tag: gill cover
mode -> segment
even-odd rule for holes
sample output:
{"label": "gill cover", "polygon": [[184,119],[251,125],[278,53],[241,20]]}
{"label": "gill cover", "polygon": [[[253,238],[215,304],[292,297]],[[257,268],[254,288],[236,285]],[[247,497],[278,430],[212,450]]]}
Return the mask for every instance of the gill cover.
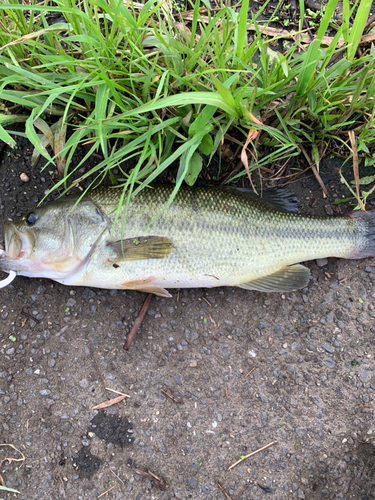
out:
{"label": "gill cover", "polygon": [[54,279],[68,276],[86,262],[103,234],[111,226],[107,218],[94,202],[84,199],[76,205],[77,197],[68,197],[70,198],[56,201],[34,210],[22,220],[6,224],[5,233],[5,254],[0,259],[0,268],[6,270],[13,270],[28,276],[48,277]]}

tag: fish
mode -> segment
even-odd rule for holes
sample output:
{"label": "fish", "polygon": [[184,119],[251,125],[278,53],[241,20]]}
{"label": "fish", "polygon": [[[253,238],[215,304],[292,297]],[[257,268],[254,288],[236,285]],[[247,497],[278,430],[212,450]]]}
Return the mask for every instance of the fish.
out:
{"label": "fish", "polygon": [[311,271],[300,262],[329,257],[358,259],[375,256],[375,211],[354,211],[344,215],[320,217],[287,210],[285,197],[273,194],[265,198],[257,198],[251,190],[235,188],[201,187],[181,187],[168,207],[165,206],[175,188],[171,185],[161,184],[143,189],[115,214],[122,193],[121,189],[100,187],[87,193],[78,201],[77,195],[71,195],[35,208],[22,219],[5,225],[5,248],[0,255],[0,269],[21,276],[49,278],[65,285],[142,291],[170,298],[169,289],[231,286],[264,292],[287,292],[307,287]]}

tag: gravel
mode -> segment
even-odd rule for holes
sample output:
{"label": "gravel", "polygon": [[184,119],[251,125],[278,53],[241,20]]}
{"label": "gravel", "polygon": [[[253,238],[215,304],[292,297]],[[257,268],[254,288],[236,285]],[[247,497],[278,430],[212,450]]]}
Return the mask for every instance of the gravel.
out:
{"label": "gravel", "polygon": [[[13,445],[26,457],[22,463],[10,460],[23,458],[13,447],[0,447],[1,475],[6,485],[21,492],[4,497],[24,500],[109,498],[114,499],[212,499],[225,500],[217,481],[233,499],[322,500],[371,499],[375,491],[374,404],[375,306],[374,275],[370,261],[321,260],[307,264],[311,270],[310,285],[299,292],[267,295],[238,289],[185,290],[173,291],[171,300],[153,296],[150,308],[128,353],[122,347],[145,297],[136,292],[65,287],[51,281],[18,277],[0,293],[0,442]],[[5,181],[0,193],[5,218],[26,213],[40,200],[49,180],[35,184],[37,171],[16,158],[2,164]],[[94,406],[119,396],[118,392],[131,396],[103,410],[93,410]],[[163,492],[152,478],[138,473],[150,471],[169,486]],[[270,447],[253,455],[227,471],[231,464],[273,442]],[[30,177],[30,183],[17,185],[22,171]],[[321,213],[329,213],[333,207],[321,205]],[[177,397],[182,404],[165,395],[161,389]],[[23,315],[22,311],[34,316],[35,321]],[[329,186],[341,184],[323,181]],[[30,156],[25,143],[24,154]]]}
{"label": "gravel", "polygon": [[[5,289],[1,297],[1,309],[9,313],[2,320],[3,330],[17,338],[26,337],[19,345],[5,339],[0,351],[3,360],[0,375],[4,442],[11,443],[27,455],[25,472],[21,475],[15,463],[3,465],[3,475],[8,486],[38,498],[94,498],[113,486],[112,498],[224,498],[217,485],[216,480],[234,497],[244,488],[241,498],[262,498],[266,490],[272,499],[359,498],[356,492],[372,487],[372,476],[366,467],[373,448],[361,448],[363,440],[375,433],[371,410],[374,394],[372,321],[375,305],[369,273],[362,274],[352,262],[344,271],[351,274],[350,289],[332,280],[323,292],[316,283],[302,293],[266,295],[231,289],[182,291],[171,299],[153,298],[152,308],[128,354],[121,348],[136,314],[127,312],[127,303],[137,312],[144,298],[141,294],[101,292],[102,301],[95,290],[77,289],[74,298],[69,297],[70,289],[45,281],[17,278],[16,284],[25,292],[14,300],[13,290]],[[18,310],[28,310],[30,297],[26,290],[33,290],[35,307],[30,312],[43,315],[42,321],[34,326],[28,321],[23,325]],[[130,398],[104,411],[90,410],[95,405],[118,395],[107,391],[105,387],[129,394]],[[134,469],[147,469],[166,480],[169,485],[166,493],[159,491],[152,481],[137,474]],[[227,468],[241,457],[273,441],[277,443],[236,466],[228,477]],[[87,320],[90,309],[84,304],[95,299],[96,312]],[[55,302],[46,309],[44,295],[48,290]],[[184,401],[177,404],[160,390],[164,389]],[[77,311],[66,313],[61,303]],[[211,306],[202,306],[209,293]],[[276,329],[273,320],[276,316],[279,322]],[[209,314],[214,322],[204,320]]]}

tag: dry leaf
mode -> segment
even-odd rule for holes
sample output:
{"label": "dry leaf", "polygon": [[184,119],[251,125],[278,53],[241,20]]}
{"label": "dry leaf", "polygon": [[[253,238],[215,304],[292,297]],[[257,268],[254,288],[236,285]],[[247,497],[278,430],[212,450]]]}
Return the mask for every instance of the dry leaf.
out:
{"label": "dry leaf", "polygon": [[126,395],[123,395],[116,398],[111,399],[101,403],[91,408],[91,410],[97,410],[109,407],[115,404],[120,402],[126,398]]}

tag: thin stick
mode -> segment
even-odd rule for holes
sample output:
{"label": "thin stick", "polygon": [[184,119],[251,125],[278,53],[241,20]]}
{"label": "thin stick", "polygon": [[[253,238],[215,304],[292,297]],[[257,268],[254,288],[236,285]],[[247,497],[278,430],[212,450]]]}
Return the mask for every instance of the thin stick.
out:
{"label": "thin stick", "polygon": [[275,444],[279,442],[278,441],[274,441],[257,450],[245,456],[233,464],[227,469],[230,470],[237,465],[246,459],[256,454],[261,451],[262,451]]}
{"label": "thin stick", "polygon": [[164,479],[159,477],[154,473],[148,469],[143,470],[141,469],[132,469],[134,472],[140,475],[149,479],[154,485],[160,489],[160,490],[165,491],[169,486]]}
{"label": "thin stick", "polygon": [[348,133],[351,144],[351,146],[353,157],[353,170],[356,188],[356,192],[357,200],[358,204],[361,209],[361,210],[365,210],[364,204],[360,198],[360,194],[359,173],[359,166],[357,149],[356,144],[355,134],[353,130],[349,130]]}
{"label": "thin stick", "polygon": [[181,400],[177,397],[171,393],[163,389],[161,389],[161,392],[172,400],[176,402],[182,404],[182,400]]}
{"label": "thin stick", "polygon": [[108,388],[105,389],[107,390],[117,394],[124,396],[129,398],[130,396],[126,394],[119,391],[118,391]]}
{"label": "thin stick", "polygon": [[22,315],[31,320],[37,323],[40,323],[40,320],[37,318],[31,315],[23,310],[21,312]]}
{"label": "thin stick", "polygon": [[111,469],[109,469],[118,480],[125,486],[124,480],[123,482],[118,475]]}
{"label": "thin stick", "polygon": [[254,367],[245,375],[245,379],[252,373],[253,373],[254,370],[255,372],[256,367]]}
{"label": "thin stick", "polygon": [[129,350],[131,344],[138,330],[147,310],[152,297],[152,294],[149,293],[146,298],[144,302],[137,318],[130,332],[124,345],[124,350]]}
{"label": "thin stick", "polygon": [[225,490],[218,480],[215,480],[215,481],[217,485],[224,495],[228,500],[233,500],[232,498]]}
{"label": "thin stick", "polygon": [[317,180],[323,191],[324,197],[328,197],[328,192],[324,184],[316,167],[309,157],[305,149],[301,144],[300,148],[302,152],[307,160],[309,164],[309,166],[312,170]]}
{"label": "thin stick", "polygon": [[204,297],[202,297],[202,301],[203,299],[210,307],[211,305],[211,303]]}
{"label": "thin stick", "polygon": [[24,462],[26,459],[25,455],[12,444],[6,443],[2,443],[1,442],[0,447],[9,447],[13,449],[14,451],[18,452],[21,456],[21,458],[10,458],[6,457],[0,461],[0,467],[6,460],[10,464],[13,462]]}
{"label": "thin stick", "polygon": [[115,486],[112,486],[112,487],[105,491],[97,497],[98,499],[105,495],[115,488]]}

